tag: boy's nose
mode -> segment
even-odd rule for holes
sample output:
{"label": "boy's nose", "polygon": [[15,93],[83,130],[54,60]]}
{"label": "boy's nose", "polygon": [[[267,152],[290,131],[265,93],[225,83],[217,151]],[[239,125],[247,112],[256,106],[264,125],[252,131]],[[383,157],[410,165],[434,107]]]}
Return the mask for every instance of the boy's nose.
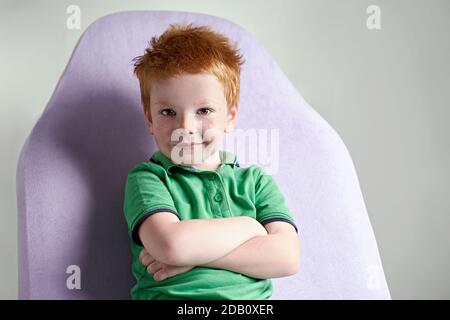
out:
{"label": "boy's nose", "polygon": [[197,125],[195,119],[194,119],[188,115],[183,115],[185,116],[181,116],[180,124],[180,128],[187,130],[190,134],[193,134],[196,130],[197,129],[196,126]]}

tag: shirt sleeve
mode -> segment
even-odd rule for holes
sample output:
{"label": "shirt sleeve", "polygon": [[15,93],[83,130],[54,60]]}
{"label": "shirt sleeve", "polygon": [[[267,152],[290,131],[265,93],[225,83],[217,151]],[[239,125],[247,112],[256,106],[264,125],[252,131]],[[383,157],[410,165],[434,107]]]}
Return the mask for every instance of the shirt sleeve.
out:
{"label": "shirt sleeve", "polygon": [[133,242],[139,246],[143,246],[138,233],[139,227],[144,221],[147,218],[153,214],[164,211],[173,213],[181,220],[178,214],[171,196],[167,188],[161,179],[154,173],[148,170],[142,169],[136,169],[136,167],[128,174],[125,189],[124,202],[123,209],[128,228],[128,233]]}
{"label": "shirt sleeve", "polygon": [[255,195],[256,217],[257,221],[264,225],[270,222],[277,221],[283,221],[292,225],[298,234],[298,230],[294,218],[286,206],[284,197],[273,177],[265,172],[263,168],[259,167],[259,173],[255,188]]}

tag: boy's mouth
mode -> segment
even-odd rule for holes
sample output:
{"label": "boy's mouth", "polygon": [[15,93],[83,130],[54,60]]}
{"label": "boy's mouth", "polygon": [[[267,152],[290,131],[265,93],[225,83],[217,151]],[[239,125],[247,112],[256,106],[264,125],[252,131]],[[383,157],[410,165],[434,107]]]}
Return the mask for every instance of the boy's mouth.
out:
{"label": "boy's mouth", "polygon": [[181,144],[178,146],[185,147],[189,147],[201,145],[204,143],[192,143],[190,144]]}
{"label": "boy's mouth", "polygon": [[202,142],[204,143],[172,143],[172,146],[187,147],[191,147],[205,144],[207,142]]}

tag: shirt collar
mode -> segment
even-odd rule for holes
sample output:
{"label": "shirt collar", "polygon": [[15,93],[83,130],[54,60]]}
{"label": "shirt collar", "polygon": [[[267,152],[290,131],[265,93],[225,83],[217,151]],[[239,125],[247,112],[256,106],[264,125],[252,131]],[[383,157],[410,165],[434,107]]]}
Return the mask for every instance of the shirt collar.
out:
{"label": "shirt collar", "polygon": [[[171,174],[170,170],[174,167],[178,167],[189,171],[198,172],[199,170],[193,167],[176,164],[169,158],[164,155],[160,150],[156,150],[149,160],[156,163],[162,165],[169,175]],[[231,152],[224,150],[219,150],[219,154],[222,164],[227,164],[233,166],[231,167],[238,166],[239,168],[239,163],[238,163],[236,155]]]}

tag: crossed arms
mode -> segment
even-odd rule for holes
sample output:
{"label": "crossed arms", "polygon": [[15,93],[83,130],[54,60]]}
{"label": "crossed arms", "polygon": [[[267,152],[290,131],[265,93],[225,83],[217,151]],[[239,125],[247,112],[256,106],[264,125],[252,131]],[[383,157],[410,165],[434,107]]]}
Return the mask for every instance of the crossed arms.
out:
{"label": "crossed arms", "polygon": [[263,226],[256,220],[247,216],[212,219],[197,219],[180,221],[172,212],[160,212],[152,215],[143,222],[139,229],[139,235],[144,247],[140,256],[141,261],[154,276],[155,280],[162,280],[166,278],[189,270],[196,266],[224,269],[247,275],[251,277],[264,279],[289,276],[298,272],[300,263],[300,246],[296,231],[292,225],[281,221],[274,221]]}

